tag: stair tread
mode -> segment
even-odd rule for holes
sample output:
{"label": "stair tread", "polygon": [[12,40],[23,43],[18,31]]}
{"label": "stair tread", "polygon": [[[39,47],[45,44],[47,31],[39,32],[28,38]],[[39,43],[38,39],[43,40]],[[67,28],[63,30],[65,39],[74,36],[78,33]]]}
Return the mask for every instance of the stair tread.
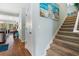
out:
{"label": "stair tread", "polygon": [[75,19],[74,21],[63,21],[66,23],[75,23]]}
{"label": "stair tread", "polygon": [[68,33],[75,34],[79,34],[79,33],[72,32],[68,31],[60,31],[58,32],[64,33]]}
{"label": "stair tread", "polygon": [[64,47],[74,51],[79,53],[79,44],[74,43],[72,42],[66,41],[59,39],[55,39],[54,43],[52,44],[56,44]]}
{"label": "stair tread", "polygon": [[73,28],[72,27],[66,28],[62,28],[62,27],[58,30],[63,31],[73,31]]}
{"label": "stair tread", "polygon": [[56,47],[54,44],[53,46],[51,46],[50,50],[51,48],[51,50],[56,52],[60,54],[61,55],[66,55],[62,52],[60,52],[62,51],[57,48]]}
{"label": "stair tread", "polygon": [[77,37],[70,36],[58,34],[56,36],[64,37],[68,38],[75,39],[79,40],[79,38]]}
{"label": "stair tread", "polygon": [[69,17],[69,16],[65,19],[73,19],[71,20],[78,18],[76,17]]}
{"label": "stair tread", "polygon": [[71,36],[78,37],[79,39],[79,33],[70,31],[58,31],[58,34],[63,35]]}
{"label": "stair tread", "polygon": [[77,20],[75,20],[65,20],[65,22],[73,22]]}
{"label": "stair tread", "polygon": [[76,23],[65,23],[62,25],[71,25]]}
{"label": "stair tread", "polygon": [[73,28],[75,26],[73,25],[65,25],[61,26],[61,28]]}
{"label": "stair tread", "polygon": [[[56,34],[56,39],[58,39],[71,42],[78,44],[79,44],[79,38],[78,40],[79,36],[78,34],[78,37],[70,35],[68,35],[58,34],[57,36]],[[63,36],[58,36],[61,35]]]}
{"label": "stair tread", "polygon": [[65,55],[72,55],[73,52],[75,56],[76,55],[79,55],[79,53],[72,50],[59,45],[55,44],[51,45],[52,48],[50,49],[54,49],[53,48],[60,51],[60,54]]}
{"label": "stair tread", "polygon": [[59,28],[62,29],[74,29],[72,28]]}
{"label": "stair tread", "polygon": [[70,25],[69,26],[73,25],[74,27],[74,24],[64,24],[61,26],[68,25],[66,26]]}
{"label": "stair tread", "polygon": [[62,40],[55,38],[57,41],[67,44],[72,46],[79,47],[79,44],[67,41]]}
{"label": "stair tread", "polygon": [[71,25],[61,25],[64,26],[75,26],[73,24]]}
{"label": "stair tread", "polygon": [[48,56],[59,56],[61,55],[56,52],[51,50],[53,49],[49,49],[47,53],[48,53]]}

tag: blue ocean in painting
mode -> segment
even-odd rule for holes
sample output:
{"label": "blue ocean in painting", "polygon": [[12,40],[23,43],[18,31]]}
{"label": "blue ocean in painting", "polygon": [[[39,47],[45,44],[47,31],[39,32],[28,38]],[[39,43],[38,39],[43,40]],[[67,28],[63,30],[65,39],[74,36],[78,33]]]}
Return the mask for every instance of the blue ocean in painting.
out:
{"label": "blue ocean in painting", "polygon": [[40,3],[40,8],[42,8],[46,10],[48,10],[48,3]]}
{"label": "blue ocean in painting", "polygon": [[51,5],[52,10],[54,13],[58,13],[59,11],[59,5],[58,5],[55,3],[49,3],[50,7]]}
{"label": "blue ocean in painting", "polygon": [[40,8],[47,10],[48,10],[49,7],[47,6],[50,5],[51,6],[52,12],[57,13],[59,12],[59,5],[58,5],[55,3],[40,3]]}

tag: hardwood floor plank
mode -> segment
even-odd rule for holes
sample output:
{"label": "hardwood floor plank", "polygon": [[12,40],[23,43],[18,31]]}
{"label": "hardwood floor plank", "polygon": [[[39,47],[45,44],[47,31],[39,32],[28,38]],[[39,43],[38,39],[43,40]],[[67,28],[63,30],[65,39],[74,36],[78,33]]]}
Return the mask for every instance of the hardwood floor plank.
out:
{"label": "hardwood floor plank", "polygon": [[31,55],[27,49],[25,49],[25,43],[21,42],[18,38],[17,40],[15,40],[13,45],[12,48],[9,49],[9,50],[2,52],[0,52],[0,56],[31,56]]}

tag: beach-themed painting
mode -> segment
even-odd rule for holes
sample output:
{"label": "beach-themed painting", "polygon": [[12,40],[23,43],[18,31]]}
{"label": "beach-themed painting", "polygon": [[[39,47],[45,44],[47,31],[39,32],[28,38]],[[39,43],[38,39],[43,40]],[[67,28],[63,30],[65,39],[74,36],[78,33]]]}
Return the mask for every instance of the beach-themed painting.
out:
{"label": "beach-themed painting", "polygon": [[58,20],[59,18],[59,5],[58,5],[55,3],[40,3],[40,16],[42,17],[46,17],[51,19]]}
{"label": "beach-themed painting", "polygon": [[48,17],[48,3],[40,3],[40,16],[44,17]]}

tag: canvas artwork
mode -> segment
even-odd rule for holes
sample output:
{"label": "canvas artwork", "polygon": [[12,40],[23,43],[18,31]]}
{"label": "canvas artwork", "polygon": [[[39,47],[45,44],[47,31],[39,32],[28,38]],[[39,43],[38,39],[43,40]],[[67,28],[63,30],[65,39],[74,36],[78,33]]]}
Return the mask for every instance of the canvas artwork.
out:
{"label": "canvas artwork", "polygon": [[59,18],[59,6],[55,3],[40,3],[40,16],[42,17],[46,17],[51,19],[58,20]]}
{"label": "canvas artwork", "polygon": [[40,3],[40,16],[44,17],[48,17],[48,3]]}

